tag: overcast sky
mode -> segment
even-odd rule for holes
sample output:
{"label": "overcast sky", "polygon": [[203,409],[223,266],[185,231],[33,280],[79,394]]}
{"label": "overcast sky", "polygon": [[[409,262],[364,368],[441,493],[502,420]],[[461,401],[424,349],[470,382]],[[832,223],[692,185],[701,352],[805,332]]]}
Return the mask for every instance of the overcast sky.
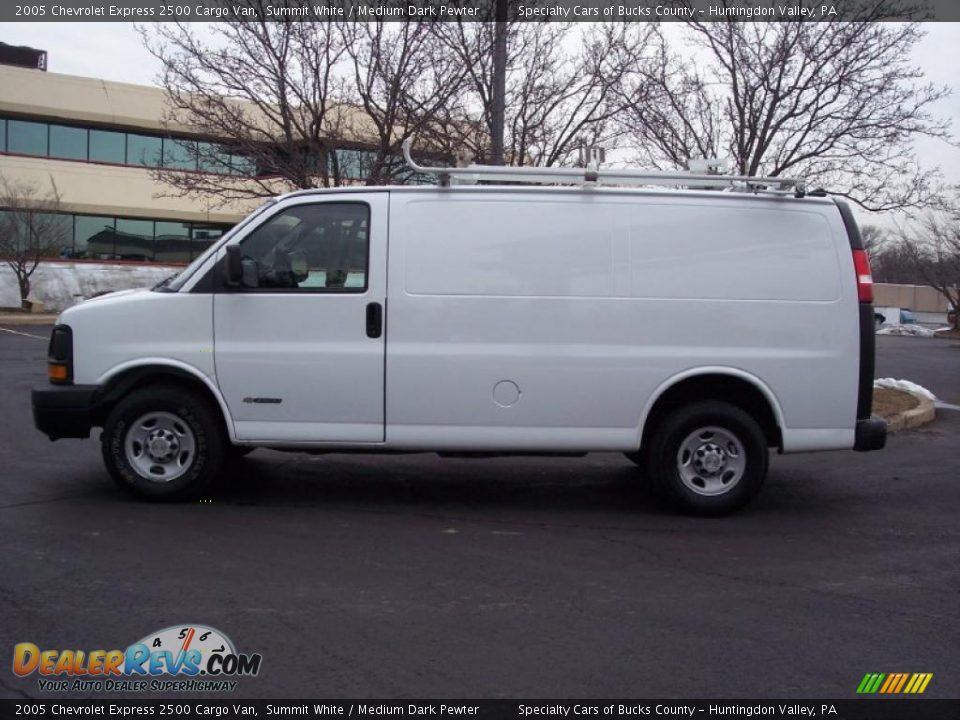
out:
{"label": "overcast sky", "polygon": [[[139,36],[131,23],[7,23],[0,31],[0,41],[16,45],[27,45],[48,51],[48,71],[141,84],[156,84],[159,67],[157,61],[144,49]],[[953,88],[953,95],[942,102],[938,109],[943,116],[952,119],[955,133],[960,137],[960,81],[957,76],[960,65],[960,23],[927,23],[927,35],[915,50],[915,60],[932,82]],[[921,160],[927,166],[940,165],[948,181],[960,184],[960,150],[938,140],[919,139],[916,147]]]}

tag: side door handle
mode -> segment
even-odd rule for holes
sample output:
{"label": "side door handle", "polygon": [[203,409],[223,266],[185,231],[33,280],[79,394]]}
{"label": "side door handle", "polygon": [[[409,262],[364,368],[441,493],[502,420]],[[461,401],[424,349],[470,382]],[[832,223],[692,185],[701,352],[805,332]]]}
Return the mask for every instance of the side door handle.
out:
{"label": "side door handle", "polygon": [[375,339],[381,337],[383,326],[383,308],[381,304],[377,302],[371,302],[366,307],[366,333],[368,337]]}

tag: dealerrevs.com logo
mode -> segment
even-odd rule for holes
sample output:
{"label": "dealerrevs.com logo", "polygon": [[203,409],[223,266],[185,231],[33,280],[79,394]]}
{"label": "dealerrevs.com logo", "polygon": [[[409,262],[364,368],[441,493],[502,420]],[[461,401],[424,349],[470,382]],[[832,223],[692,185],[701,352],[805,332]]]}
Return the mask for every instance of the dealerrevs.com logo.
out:
{"label": "dealerrevs.com logo", "polygon": [[262,655],[238,653],[230,639],[218,630],[207,626],[194,624],[168,627],[147,636],[123,650],[63,650],[43,649],[28,641],[14,645],[13,672],[24,679],[37,673],[39,690],[47,692],[109,692],[234,691],[238,684],[237,677],[258,675],[262,659]]}

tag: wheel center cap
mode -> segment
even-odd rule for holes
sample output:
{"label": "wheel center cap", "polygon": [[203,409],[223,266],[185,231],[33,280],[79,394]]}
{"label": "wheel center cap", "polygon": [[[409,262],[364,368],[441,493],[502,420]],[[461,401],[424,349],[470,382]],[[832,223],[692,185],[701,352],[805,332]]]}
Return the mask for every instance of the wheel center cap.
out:
{"label": "wheel center cap", "polygon": [[166,438],[161,435],[150,438],[148,445],[148,450],[151,456],[156,459],[162,459],[170,455],[174,448],[173,444]]}
{"label": "wheel center cap", "polygon": [[701,458],[701,464],[705,472],[714,473],[721,469],[724,464],[724,457],[721,451],[714,448],[709,448]]}

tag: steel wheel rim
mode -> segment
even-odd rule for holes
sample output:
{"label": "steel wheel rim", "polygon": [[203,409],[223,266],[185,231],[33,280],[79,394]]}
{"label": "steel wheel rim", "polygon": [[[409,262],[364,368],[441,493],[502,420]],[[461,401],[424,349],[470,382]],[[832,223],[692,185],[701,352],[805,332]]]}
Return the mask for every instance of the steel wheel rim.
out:
{"label": "steel wheel rim", "polygon": [[140,416],[130,427],[125,436],[124,445],[126,460],[139,476],[151,482],[168,483],[184,475],[192,466],[195,460],[197,443],[194,434],[189,426],[183,419],[172,413],[155,411]]}
{"label": "steel wheel rim", "polygon": [[741,481],[746,469],[746,452],[743,444],[737,435],[728,429],[717,426],[706,426],[697,429],[687,435],[679,447],[676,460],[679,477],[686,488],[699,495],[706,496],[715,496],[725,494],[731,490]]}

